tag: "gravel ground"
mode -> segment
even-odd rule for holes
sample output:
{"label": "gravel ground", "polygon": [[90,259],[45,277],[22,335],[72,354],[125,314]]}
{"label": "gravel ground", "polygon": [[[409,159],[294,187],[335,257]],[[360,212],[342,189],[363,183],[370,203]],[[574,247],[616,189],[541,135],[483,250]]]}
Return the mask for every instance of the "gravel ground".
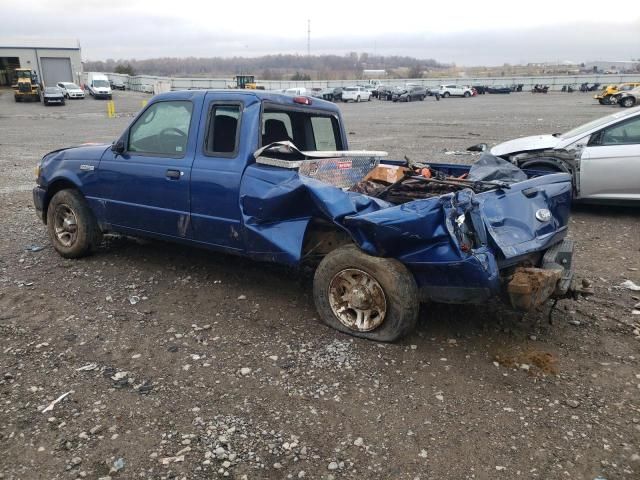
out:
{"label": "gravel ground", "polygon": [[[577,241],[577,274],[593,280],[596,295],[588,300],[560,301],[550,326],[545,311],[522,318],[496,307],[424,306],[417,331],[397,344],[378,344],[345,336],[320,324],[312,303],[310,277],[278,267],[163,243],[112,239],[94,256],[78,261],[63,260],[53,251],[29,198],[34,164],[48,150],[89,141],[113,141],[149,97],[129,92],[115,93],[117,119],[106,119],[106,103],[90,99],[69,102],[64,108],[14,103],[9,91],[0,92],[0,198],[3,208],[0,224],[0,479],[160,479],[261,478],[442,479],[637,479],[640,475],[640,316],[631,314],[640,294],[617,286],[627,279],[640,284],[640,224],[637,209],[582,207],[573,214],[570,236]],[[396,104],[381,102],[342,105],[352,148],[385,149],[394,157],[408,156],[425,161],[470,162],[473,156],[446,154],[480,141],[496,142],[522,135],[559,131],[612,111],[582,94],[521,94]]]}

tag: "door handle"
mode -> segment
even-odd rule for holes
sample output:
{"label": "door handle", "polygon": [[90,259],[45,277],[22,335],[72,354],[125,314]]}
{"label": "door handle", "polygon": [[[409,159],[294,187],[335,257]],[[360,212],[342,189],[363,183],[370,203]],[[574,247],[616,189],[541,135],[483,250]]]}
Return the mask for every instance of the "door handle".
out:
{"label": "door handle", "polygon": [[179,180],[181,176],[181,172],[178,170],[172,170],[170,169],[166,171],[166,177],[169,179],[175,180]]}

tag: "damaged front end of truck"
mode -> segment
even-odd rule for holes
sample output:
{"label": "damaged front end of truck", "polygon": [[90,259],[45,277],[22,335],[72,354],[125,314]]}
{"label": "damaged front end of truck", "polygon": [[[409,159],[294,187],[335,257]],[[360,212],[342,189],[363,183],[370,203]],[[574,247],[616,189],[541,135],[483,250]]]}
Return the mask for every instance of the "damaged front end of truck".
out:
{"label": "damaged front end of truck", "polygon": [[[406,167],[386,161],[380,152],[298,152],[293,145],[285,143],[267,147],[256,152],[257,161],[247,167],[241,187],[241,206],[249,254],[255,258],[293,265],[302,264],[309,253],[306,240],[320,227],[324,231],[318,238],[331,248],[350,242],[368,255],[396,259],[408,268],[414,278],[422,301],[482,304],[493,298],[501,298],[518,310],[528,311],[539,307],[549,298],[568,296],[573,288],[573,243],[566,238],[572,193],[570,175],[563,173],[532,177],[508,162],[486,154],[474,166],[434,164]],[[374,174],[386,165],[394,174],[384,183]]]}

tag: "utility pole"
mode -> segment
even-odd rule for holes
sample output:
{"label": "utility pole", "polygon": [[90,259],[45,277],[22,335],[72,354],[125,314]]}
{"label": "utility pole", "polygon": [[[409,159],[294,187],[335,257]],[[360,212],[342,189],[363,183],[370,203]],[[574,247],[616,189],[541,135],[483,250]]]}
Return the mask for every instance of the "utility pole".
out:
{"label": "utility pole", "polygon": [[310,19],[308,19],[307,41],[307,55],[310,56],[310,41],[311,36],[310,23]]}

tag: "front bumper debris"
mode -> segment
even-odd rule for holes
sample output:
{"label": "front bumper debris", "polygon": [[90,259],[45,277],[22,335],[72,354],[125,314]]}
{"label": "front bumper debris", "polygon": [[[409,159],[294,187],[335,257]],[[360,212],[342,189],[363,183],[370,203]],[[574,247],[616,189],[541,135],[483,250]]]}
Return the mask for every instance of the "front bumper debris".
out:
{"label": "front bumper debris", "polygon": [[507,292],[512,306],[517,310],[528,311],[538,308],[550,298],[562,298],[571,296],[575,293],[590,294],[582,288],[579,292],[574,283],[573,255],[574,243],[570,240],[565,240],[550,248],[544,255],[541,268],[518,267],[507,286]]}
{"label": "front bumper debris", "polygon": [[44,211],[44,202],[46,194],[46,190],[39,186],[35,186],[32,191],[34,205],[38,218],[46,224],[46,214]]}

